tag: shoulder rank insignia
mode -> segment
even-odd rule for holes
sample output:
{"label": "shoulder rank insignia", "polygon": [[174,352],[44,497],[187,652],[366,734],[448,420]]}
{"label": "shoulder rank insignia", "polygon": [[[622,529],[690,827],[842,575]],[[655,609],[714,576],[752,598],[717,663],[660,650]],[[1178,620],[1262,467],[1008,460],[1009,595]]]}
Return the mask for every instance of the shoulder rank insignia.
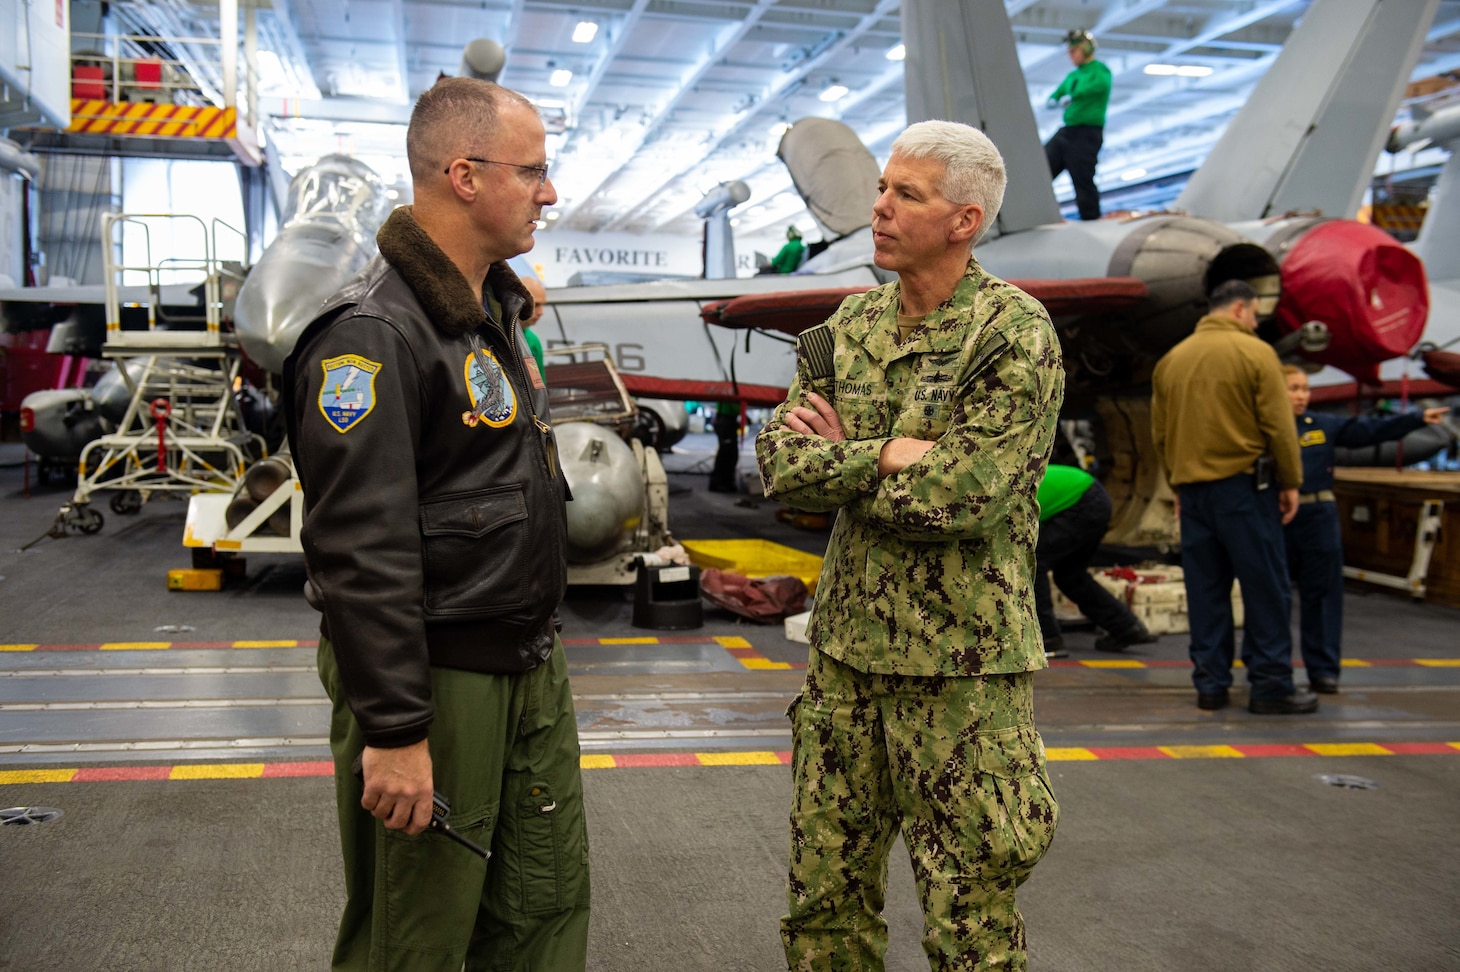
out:
{"label": "shoulder rank insignia", "polygon": [[462,423],[472,428],[481,423],[496,428],[504,427],[512,422],[516,415],[517,402],[514,390],[493,352],[483,348],[476,348],[465,357],[464,376],[471,410],[462,413]]}
{"label": "shoulder rank insignia", "polygon": [[376,403],[373,384],[375,376],[381,370],[382,364],[353,354],[347,354],[322,360],[323,380],[318,403],[320,411],[328,423],[340,433],[347,432],[367,416]]}

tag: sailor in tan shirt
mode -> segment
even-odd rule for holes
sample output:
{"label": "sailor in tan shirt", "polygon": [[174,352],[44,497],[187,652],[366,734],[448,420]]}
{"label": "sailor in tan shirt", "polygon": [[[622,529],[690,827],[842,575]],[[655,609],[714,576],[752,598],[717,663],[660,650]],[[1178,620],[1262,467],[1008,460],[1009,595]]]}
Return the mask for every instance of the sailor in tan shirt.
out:
{"label": "sailor in tan shirt", "polygon": [[1193,677],[1201,709],[1218,709],[1227,705],[1235,643],[1230,591],[1234,577],[1240,582],[1245,614],[1242,654],[1250,687],[1249,710],[1259,714],[1296,714],[1316,711],[1317,695],[1295,689],[1291,662],[1290,595],[1282,527],[1295,514],[1302,475],[1301,459],[1279,359],[1271,347],[1256,336],[1258,293],[1244,281],[1228,281],[1212,291],[1209,314],[1199,322],[1194,333],[1171,350],[1158,364],[1153,376],[1152,438],[1179,498],[1182,558],[1190,619]]}

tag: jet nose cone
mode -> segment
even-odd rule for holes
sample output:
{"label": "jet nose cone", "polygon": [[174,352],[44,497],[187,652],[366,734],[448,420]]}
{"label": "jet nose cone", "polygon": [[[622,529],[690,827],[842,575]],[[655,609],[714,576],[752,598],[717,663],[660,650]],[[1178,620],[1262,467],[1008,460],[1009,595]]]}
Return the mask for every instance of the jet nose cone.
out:
{"label": "jet nose cone", "polygon": [[1312,358],[1340,368],[1357,377],[1377,380],[1377,363],[1405,354],[1421,338],[1429,310],[1428,289],[1422,262],[1382,230],[1349,220],[1335,220],[1319,224],[1300,238],[1282,263],[1282,297],[1277,310],[1278,323],[1288,333],[1310,320],[1328,324],[1332,336],[1328,348]]}
{"label": "jet nose cone", "polygon": [[358,245],[342,233],[322,235],[312,227],[298,227],[305,233],[286,229],[253,268],[239,292],[235,313],[237,332],[245,353],[258,365],[274,373],[282,373],[284,361],[304,328],[311,322],[320,308],[365,262],[365,255]]}

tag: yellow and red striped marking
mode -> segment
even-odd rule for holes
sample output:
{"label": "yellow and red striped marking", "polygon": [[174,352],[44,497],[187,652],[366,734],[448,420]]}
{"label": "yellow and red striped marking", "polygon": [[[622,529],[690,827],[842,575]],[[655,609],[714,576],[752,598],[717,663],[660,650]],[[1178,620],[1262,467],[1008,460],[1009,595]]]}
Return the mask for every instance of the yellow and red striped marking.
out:
{"label": "yellow and red striped marking", "polygon": [[180,642],[156,641],[85,643],[32,643],[0,644],[0,652],[63,651],[136,651],[214,649],[307,648],[317,647],[317,640],[278,639],[274,640],[245,640],[210,642]]}
{"label": "yellow and red striped marking", "polygon": [[238,132],[236,108],[144,103],[115,103],[102,100],[71,99],[72,122],[67,130],[72,133],[222,139],[237,138]]}
{"label": "yellow and red striped marking", "polygon": [[[1076,761],[1302,757],[1329,757],[1460,754],[1460,742],[1422,742],[1354,743],[1337,743],[1124,747],[1048,747],[1046,756],[1050,762]],[[0,770],[0,785],[44,783],[293,778],[333,776],[335,766],[328,760],[260,763],[209,763],[150,766],[101,766],[77,768]],[[769,766],[789,765],[790,751],[703,752],[588,754],[579,757],[583,770],[679,767]]]}
{"label": "yellow and red striped marking", "polygon": [[[87,643],[20,643],[0,644],[0,652],[93,651],[300,648],[317,647],[317,639],[247,639],[233,641],[201,642],[148,641]],[[765,657],[743,636],[693,636],[639,636],[563,639],[565,646],[674,645],[715,643],[724,648],[748,670],[803,670],[805,661],[778,662]],[[1056,659],[1049,663],[1051,668],[1082,668],[1098,670],[1189,669],[1191,662],[1186,659],[1142,659],[1113,657],[1094,659]],[[1436,668],[1460,668],[1460,658],[1402,658],[1370,659],[1348,658],[1341,661],[1344,668],[1411,667]],[[1301,661],[1295,661],[1295,667],[1302,667]]]}

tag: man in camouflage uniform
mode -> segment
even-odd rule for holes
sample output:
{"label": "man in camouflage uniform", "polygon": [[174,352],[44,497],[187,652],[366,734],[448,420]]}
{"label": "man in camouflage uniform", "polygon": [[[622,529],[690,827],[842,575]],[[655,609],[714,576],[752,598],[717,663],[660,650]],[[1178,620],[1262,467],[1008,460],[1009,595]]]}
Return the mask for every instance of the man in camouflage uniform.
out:
{"label": "man in camouflage uniform", "polygon": [[942,121],[913,124],[894,143],[872,214],[877,267],[898,273],[898,281],[846,300],[828,322],[801,336],[797,372],[787,398],[756,442],[766,494],[808,511],[838,511],[809,630],[812,645],[805,687],[790,708],[794,739],[789,908],[781,928],[789,967],[796,970],[881,970],[888,939],[883,908],[888,850],[901,829],[911,854],[925,921],[924,948],[936,970],[1024,969],[1027,965],[1025,936],[1014,893],[1050,844],[1058,815],[1032,713],[1032,671],[1046,666],[1032,593],[1038,518],[1036,493],[1048,459],[1063,393],[1063,367],[1055,335],[1044,308],[1027,294],[983,271],[970,251],[1002,204],[1004,164],[993,144],[975,128]]}

